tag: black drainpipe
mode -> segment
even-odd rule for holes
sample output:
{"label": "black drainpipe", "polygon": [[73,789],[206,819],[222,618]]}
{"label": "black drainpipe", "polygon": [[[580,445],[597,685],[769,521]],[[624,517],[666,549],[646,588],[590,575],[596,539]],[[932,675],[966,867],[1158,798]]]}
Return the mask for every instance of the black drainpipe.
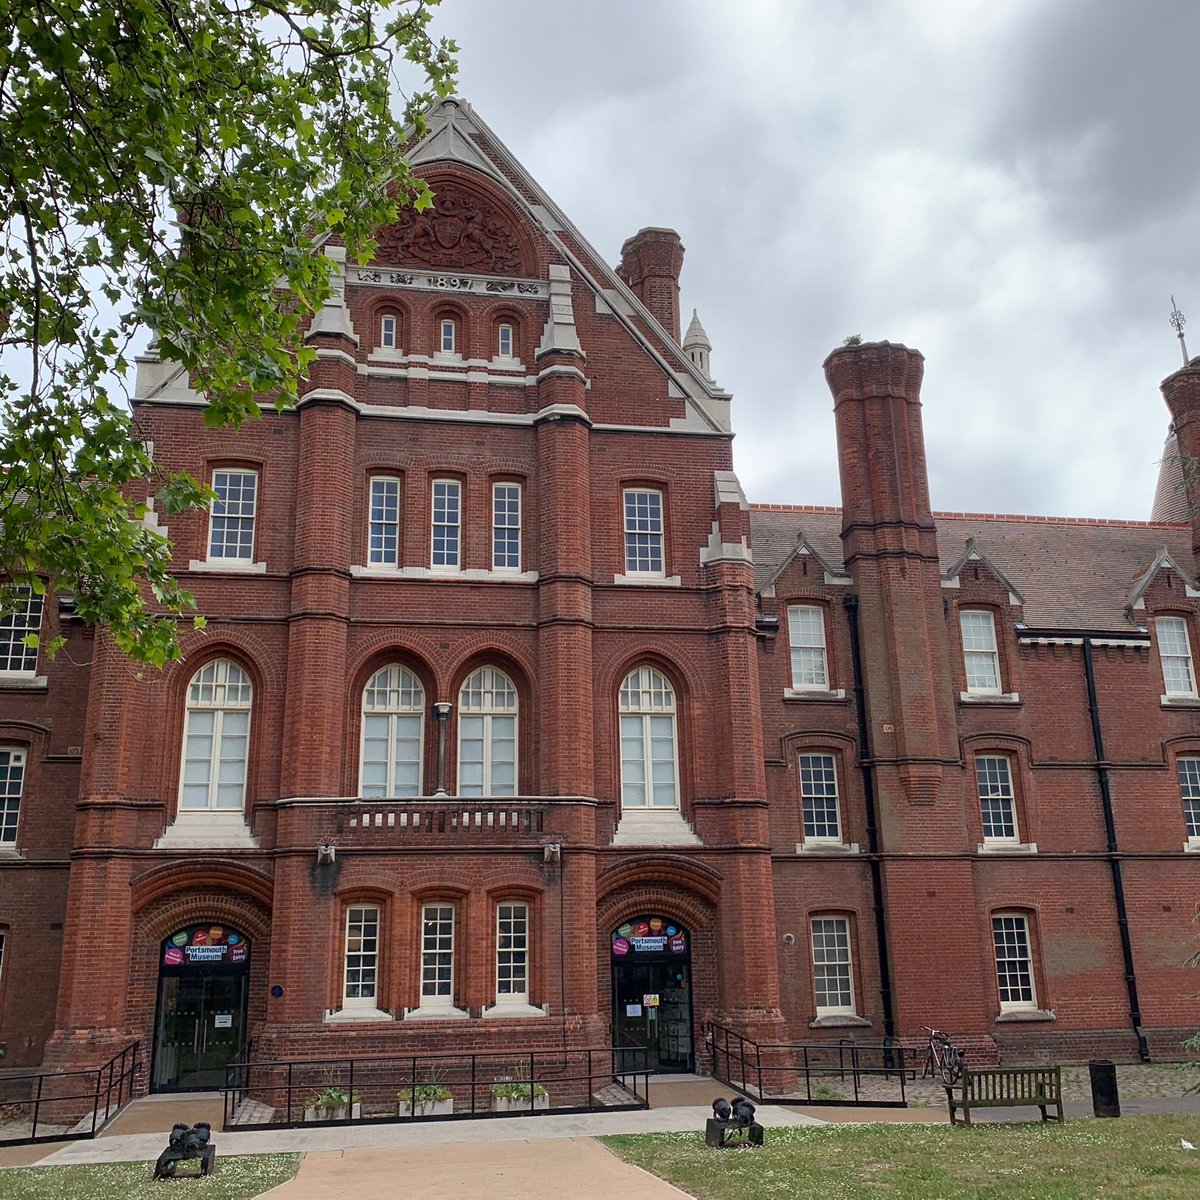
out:
{"label": "black drainpipe", "polygon": [[855,702],[857,715],[859,751],[859,766],[862,773],[867,825],[867,835],[880,980],[880,996],[885,1044],[891,1044],[895,1033],[887,926],[885,913],[876,808],[874,771],[863,681],[858,612],[858,597],[852,594],[844,597],[843,602],[849,620],[851,639]]}
{"label": "black drainpipe", "polygon": [[1145,1033],[1142,1024],[1123,883],[1122,867],[1117,840],[1111,798],[1109,775],[1103,741],[1095,682],[1091,637],[1084,637],[1082,641],[1086,683],[1096,759],[1096,768],[1106,832],[1108,859],[1111,871],[1118,926],[1120,936],[1131,1021],[1138,1045],[1139,1054],[1143,1062],[1150,1062],[1151,1058]]}

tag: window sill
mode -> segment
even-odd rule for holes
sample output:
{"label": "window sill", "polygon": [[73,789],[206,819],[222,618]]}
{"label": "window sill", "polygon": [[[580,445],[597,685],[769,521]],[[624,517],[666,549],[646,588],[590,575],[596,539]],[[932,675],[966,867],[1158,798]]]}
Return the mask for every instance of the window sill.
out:
{"label": "window sill", "polygon": [[253,562],[246,560],[230,559],[226,560],[190,560],[188,571],[200,573],[241,574],[246,575],[265,574],[267,569],[265,562]]}
{"label": "window sill", "polygon": [[431,568],[421,567],[404,567],[377,564],[366,566],[351,566],[350,573],[353,578],[403,580],[420,579],[455,579],[467,581],[514,583],[533,583],[538,581],[538,572],[532,571],[462,569],[442,567]]}
{"label": "window sill", "polygon": [[48,691],[48,677],[42,676],[19,674],[0,674],[0,689],[9,689],[29,691]]}
{"label": "window sill", "polygon": [[549,1016],[548,1007],[537,1007],[524,1003],[502,1002],[492,1006],[483,1008],[480,1015],[484,1019],[535,1019]]}
{"label": "window sill", "polygon": [[796,689],[784,688],[783,699],[787,701],[826,702],[843,702],[847,699],[844,689],[833,690],[813,689]]}
{"label": "window sill", "polygon": [[382,1022],[390,1022],[395,1019],[390,1012],[372,1007],[370,1008],[357,1008],[330,1010],[326,1010],[322,1022],[328,1024]]}
{"label": "window sill", "polygon": [[982,855],[1027,854],[1037,854],[1037,843],[1024,843],[993,841],[986,842],[977,845],[977,852]]}
{"label": "window sill", "polygon": [[440,1006],[420,1006],[416,1008],[403,1010],[402,1019],[406,1021],[417,1020],[465,1020],[469,1018],[469,1013],[465,1010],[448,1005]]}
{"label": "window sill", "polygon": [[687,823],[678,809],[646,809],[624,809],[616,827],[611,844],[615,847],[630,846],[653,847],[682,846],[698,846],[702,844],[691,825]]}
{"label": "window sill", "polygon": [[1184,844],[1183,849],[1185,853],[1200,853],[1200,838],[1190,837]]}
{"label": "window sill", "polygon": [[1173,695],[1162,695],[1160,698],[1160,705],[1165,708],[1200,708],[1200,697],[1193,696]]}
{"label": "window sill", "polygon": [[848,1028],[855,1027],[866,1028],[871,1027],[872,1022],[868,1019],[855,1014],[830,1014],[819,1016],[809,1022],[808,1028],[812,1029],[835,1028]]}
{"label": "window sill", "polygon": [[26,856],[23,851],[17,848],[15,844],[7,843],[0,845],[0,861],[25,861]]}
{"label": "window sill", "polygon": [[1019,693],[980,693],[965,691],[959,695],[960,703],[976,705],[1016,705],[1020,703]]}
{"label": "window sill", "polygon": [[994,1019],[996,1023],[1021,1023],[1052,1022],[1056,1021],[1056,1014],[1054,1010],[1029,1009],[1015,1009],[1007,1011],[1001,1011]]}
{"label": "window sill", "polygon": [[612,582],[617,585],[681,587],[681,577],[677,575],[673,576],[634,573],[630,574],[615,574]]}
{"label": "window sill", "polygon": [[257,849],[261,841],[251,833],[242,810],[225,812],[204,810],[178,812],[161,837],[154,842],[153,849],[174,850],[217,849]]}
{"label": "window sill", "polygon": [[795,849],[796,854],[811,855],[856,855],[860,853],[858,843],[846,843],[815,841],[804,841],[796,844]]}

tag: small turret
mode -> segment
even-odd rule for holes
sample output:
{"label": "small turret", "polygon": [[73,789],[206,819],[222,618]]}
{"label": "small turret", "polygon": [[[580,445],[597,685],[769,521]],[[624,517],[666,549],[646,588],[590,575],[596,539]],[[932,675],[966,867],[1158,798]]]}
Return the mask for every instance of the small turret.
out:
{"label": "small turret", "polygon": [[697,310],[693,308],[693,316],[682,342],[682,347],[692,362],[707,378],[711,379],[709,357],[712,346],[698,317]]}

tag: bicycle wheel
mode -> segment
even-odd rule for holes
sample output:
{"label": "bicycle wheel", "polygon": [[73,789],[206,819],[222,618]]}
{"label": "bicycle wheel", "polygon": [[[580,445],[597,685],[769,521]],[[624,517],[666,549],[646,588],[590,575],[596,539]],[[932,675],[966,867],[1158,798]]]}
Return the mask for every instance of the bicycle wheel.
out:
{"label": "bicycle wheel", "polygon": [[946,1044],[942,1049],[939,1064],[940,1075],[946,1085],[955,1085],[962,1077],[964,1064],[963,1053],[951,1044]]}

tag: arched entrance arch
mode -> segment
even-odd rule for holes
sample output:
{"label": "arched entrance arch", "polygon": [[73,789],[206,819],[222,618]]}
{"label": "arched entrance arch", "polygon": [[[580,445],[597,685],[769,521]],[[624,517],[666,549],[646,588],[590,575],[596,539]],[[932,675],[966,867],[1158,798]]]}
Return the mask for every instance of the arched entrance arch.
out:
{"label": "arched entrance arch", "polygon": [[694,1066],[691,953],[691,931],[678,920],[660,911],[636,915],[610,932],[614,1045],[626,1050],[624,1065],[635,1070],[643,1066],[660,1071],[691,1071]]}

